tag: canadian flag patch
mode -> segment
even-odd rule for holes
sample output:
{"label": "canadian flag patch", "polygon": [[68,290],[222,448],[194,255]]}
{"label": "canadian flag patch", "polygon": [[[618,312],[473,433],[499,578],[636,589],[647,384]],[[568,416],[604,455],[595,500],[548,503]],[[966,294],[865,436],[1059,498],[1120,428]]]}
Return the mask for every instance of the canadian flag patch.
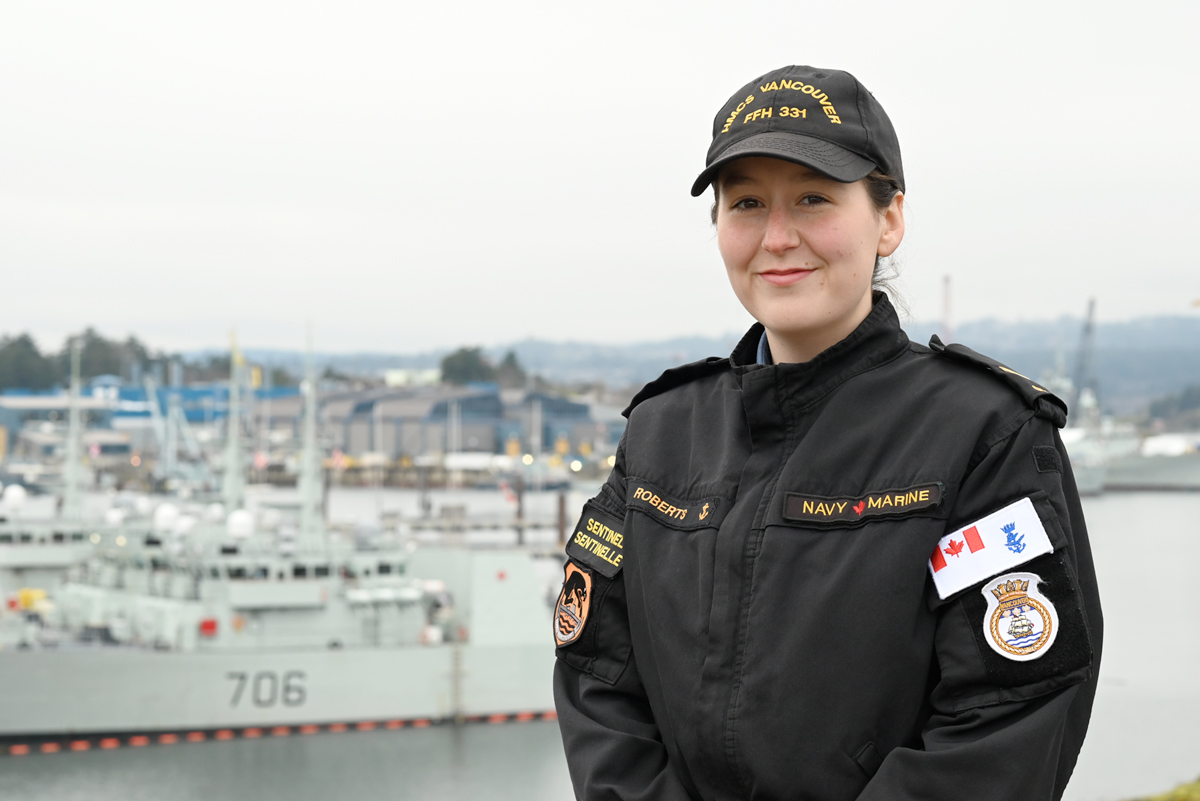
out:
{"label": "canadian flag patch", "polygon": [[1053,551],[1048,535],[1030,499],[1024,498],[941,538],[930,557],[929,566],[939,597],[943,599],[975,584],[1025,563],[1036,557]]}

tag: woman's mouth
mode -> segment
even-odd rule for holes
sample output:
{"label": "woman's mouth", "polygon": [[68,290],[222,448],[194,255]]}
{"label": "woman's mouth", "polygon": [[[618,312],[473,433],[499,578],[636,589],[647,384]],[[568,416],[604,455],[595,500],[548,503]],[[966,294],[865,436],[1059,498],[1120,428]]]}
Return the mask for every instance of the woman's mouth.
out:
{"label": "woman's mouth", "polygon": [[775,286],[788,286],[797,283],[812,274],[816,270],[810,269],[796,268],[798,269],[779,269],[766,271],[759,273],[760,277],[769,283]]}

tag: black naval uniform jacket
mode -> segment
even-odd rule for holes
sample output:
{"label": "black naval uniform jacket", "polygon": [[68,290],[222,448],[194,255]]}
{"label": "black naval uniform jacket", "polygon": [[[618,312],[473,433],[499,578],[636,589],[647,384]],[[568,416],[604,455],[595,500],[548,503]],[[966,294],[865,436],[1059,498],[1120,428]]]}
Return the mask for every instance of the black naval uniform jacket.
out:
{"label": "black naval uniform jacket", "polygon": [[[568,545],[567,583],[588,590],[581,632],[558,650],[553,689],[570,772],[579,799],[772,799],[973,799],[1058,799],[1070,776],[1087,727],[1100,657],[1101,612],[1082,510],[1058,428],[1065,423],[1065,404],[1031,381],[959,345],[910,343],[886,297],[877,292],[872,313],[849,337],[806,364],[755,365],[761,326],[752,328],[732,355],[670,370],[633,399],[614,471],[585,511]],[[940,538],[1022,498],[1030,498],[1054,549],[1019,568],[1039,574],[1059,616],[1059,636],[1042,657],[1018,663],[998,655],[984,643],[982,583],[942,600],[934,590],[929,559]],[[805,499],[863,499],[874,493],[938,486],[910,510],[819,521],[803,513]]]}

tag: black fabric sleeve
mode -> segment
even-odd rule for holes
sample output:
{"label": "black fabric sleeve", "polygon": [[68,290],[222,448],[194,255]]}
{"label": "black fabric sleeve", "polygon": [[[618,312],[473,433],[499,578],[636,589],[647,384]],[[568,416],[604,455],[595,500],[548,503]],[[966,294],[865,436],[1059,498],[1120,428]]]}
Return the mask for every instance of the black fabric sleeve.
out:
{"label": "black fabric sleeve", "polygon": [[[609,577],[578,559],[572,559],[581,569],[588,570],[592,584],[592,603],[582,635],[571,644],[558,648],[554,679],[555,702],[570,775],[577,798],[592,801],[686,801],[690,797],[671,766],[640,677],[630,639],[623,575],[619,572]],[[624,444],[622,440],[613,472],[599,494],[587,504],[610,517],[624,519]]]}
{"label": "black fabric sleeve", "polygon": [[[1058,638],[1042,658],[1021,663],[996,656],[983,640],[981,584],[942,601],[931,595],[939,617],[936,639],[938,676],[929,700],[933,711],[917,746],[894,749],[887,755],[859,799],[921,799],[929,801],[969,798],[979,801],[1021,799],[1032,801],[1060,798],[1073,770],[1085,734],[1095,692],[1102,638],[1102,619],[1090,549],[1080,503],[1068,459],[1055,427],[1043,418],[1029,417],[1006,436],[979,445],[977,462],[961,483],[947,531],[955,530],[1025,497],[1030,497],[1056,550],[1014,570],[1032,570],[1047,579],[1046,595],[1056,604],[1061,624]],[[1045,449],[1054,449],[1058,464]]]}

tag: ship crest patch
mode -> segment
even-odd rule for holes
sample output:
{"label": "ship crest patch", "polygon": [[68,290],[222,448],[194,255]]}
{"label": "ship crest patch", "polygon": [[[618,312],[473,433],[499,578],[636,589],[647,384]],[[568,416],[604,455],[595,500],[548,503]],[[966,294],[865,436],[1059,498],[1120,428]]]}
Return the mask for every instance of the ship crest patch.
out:
{"label": "ship crest patch", "polygon": [[1050,600],[1037,589],[1042,579],[1034,573],[1011,573],[987,582],[981,591],[988,604],[982,627],[985,640],[992,649],[1001,656],[1014,661],[1030,661],[1042,657],[1053,644],[1058,634],[1059,621],[1056,609]]}
{"label": "ship crest patch", "polygon": [[574,562],[568,561],[565,568],[564,583],[556,606],[554,618],[554,634],[557,647],[566,646],[578,640],[582,633],[589,614],[592,591],[592,578],[589,572],[577,566]]}

